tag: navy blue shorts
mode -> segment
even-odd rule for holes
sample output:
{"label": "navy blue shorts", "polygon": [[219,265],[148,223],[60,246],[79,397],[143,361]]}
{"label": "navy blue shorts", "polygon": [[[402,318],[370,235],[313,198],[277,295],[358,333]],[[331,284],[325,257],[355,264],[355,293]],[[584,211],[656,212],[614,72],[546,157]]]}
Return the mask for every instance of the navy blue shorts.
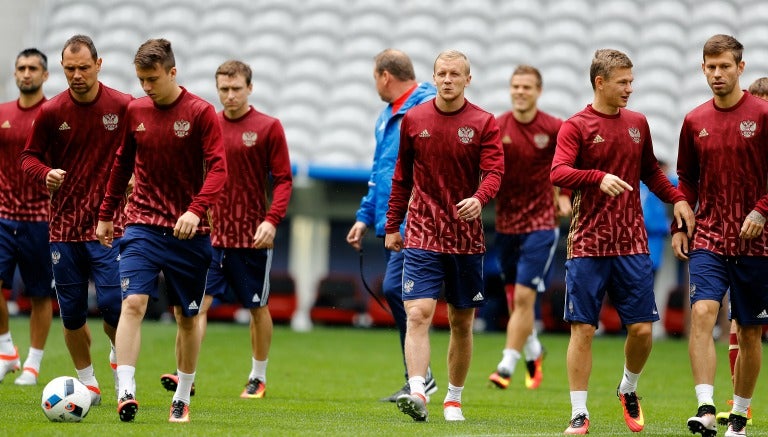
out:
{"label": "navy blue shorts", "polygon": [[689,269],[689,289],[691,304],[700,300],[713,300],[721,302],[726,292],[730,291],[730,306],[731,318],[737,320],[740,325],[761,325],[768,324],[768,270],[768,257],[744,256],[737,256],[733,257],[718,255],[706,250],[698,250],[690,252]]}
{"label": "navy blue shorts", "polygon": [[481,307],[485,304],[483,277],[483,264],[484,254],[463,255],[447,254],[417,249],[404,249],[403,286],[403,301],[425,298],[431,298],[437,300],[440,296],[444,284],[446,301],[458,309]]}
{"label": "navy blue shorts", "polygon": [[49,229],[47,222],[33,222],[9,220],[0,218],[0,279],[5,287],[10,288],[13,283],[13,278],[17,265],[24,284],[23,295],[29,297],[54,297],[53,276],[50,260]]}
{"label": "navy blue shorts", "polygon": [[557,245],[559,229],[542,230],[524,234],[509,234],[497,233],[496,244],[501,270],[505,284],[519,284],[540,292],[544,292],[548,286],[551,276],[551,266]]}
{"label": "navy blue shorts", "polygon": [[183,314],[188,317],[196,315],[205,293],[206,278],[212,255],[209,235],[198,235],[188,240],[181,240],[173,236],[173,228],[142,225],[131,225],[126,228],[121,244],[120,283],[123,297],[134,294],[144,294],[158,299],[157,283],[159,272],[163,272],[166,283],[166,292],[171,305],[180,306]]}
{"label": "navy blue shorts", "polygon": [[[89,279],[92,278],[95,286],[97,305],[105,321],[112,326],[117,326],[122,302],[120,291],[119,268],[121,237],[114,240],[112,249],[102,246],[98,241],[80,242],[50,242],[50,253],[60,312],[67,329],[77,329],[80,322],[84,323],[88,308],[88,295]],[[67,319],[72,320],[74,324],[70,325]]]}
{"label": "navy blue shorts", "polygon": [[246,308],[253,308],[267,306],[270,288],[269,277],[271,266],[273,249],[252,249],[244,248],[238,249],[213,247],[212,252],[212,258],[207,277],[206,294],[216,297],[225,295],[228,285],[233,290],[239,302]]}
{"label": "navy blue shorts", "polygon": [[623,325],[645,322],[653,322],[659,320],[653,289],[654,281],[650,257],[646,254],[624,256],[572,258],[566,262],[566,297],[564,311],[564,320],[570,322],[580,322],[597,326],[603,301],[607,292],[619,315]]}

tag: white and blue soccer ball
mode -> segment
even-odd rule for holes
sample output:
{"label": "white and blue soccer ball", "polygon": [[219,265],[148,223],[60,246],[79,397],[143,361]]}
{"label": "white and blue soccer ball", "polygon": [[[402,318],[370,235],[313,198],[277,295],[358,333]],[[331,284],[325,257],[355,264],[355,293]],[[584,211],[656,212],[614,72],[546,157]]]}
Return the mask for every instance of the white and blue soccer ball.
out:
{"label": "white and blue soccer ball", "polygon": [[91,406],[91,398],[88,388],[76,378],[67,376],[62,376],[51,380],[45,387],[42,394],[42,400],[41,405],[44,413],[48,419],[54,422],[78,422],[85,418]]}

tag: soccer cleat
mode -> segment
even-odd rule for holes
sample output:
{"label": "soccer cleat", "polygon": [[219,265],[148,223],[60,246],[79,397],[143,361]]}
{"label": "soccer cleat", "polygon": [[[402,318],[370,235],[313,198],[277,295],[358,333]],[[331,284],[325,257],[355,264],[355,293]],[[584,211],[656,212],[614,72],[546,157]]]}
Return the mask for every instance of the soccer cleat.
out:
{"label": "soccer cleat", "polygon": [[588,417],[584,414],[580,414],[570,420],[569,426],[564,432],[565,435],[584,435],[589,433],[589,421]]}
{"label": "soccer cleat", "polygon": [[37,385],[38,371],[31,367],[25,367],[21,375],[16,378],[14,382],[17,385],[27,386],[32,385]]}
{"label": "soccer cleat", "polygon": [[409,383],[406,382],[402,388],[395,392],[391,395],[380,399],[381,402],[396,402],[397,398],[402,395],[405,395],[410,394],[410,387]]}
{"label": "soccer cleat", "polygon": [[99,406],[101,403],[101,394],[100,390],[98,386],[86,385],[87,389],[88,388],[91,399],[91,406]]}
{"label": "soccer cleat", "polygon": [[494,384],[497,387],[501,389],[505,389],[509,386],[511,375],[497,370],[496,372],[492,373],[489,377],[490,382]]}
{"label": "soccer cleat", "polygon": [[0,354],[0,381],[1,383],[7,373],[11,373],[16,371],[20,369],[21,364],[19,358],[18,350],[14,345],[14,355],[6,355]]}
{"label": "soccer cleat", "polygon": [[622,406],[624,418],[627,425],[632,432],[639,432],[643,430],[644,426],[644,416],[636,392],[633,392],[625,394],[620,393],[617,387],[617,395]]}
{"label": "soccer cleat", "polygon": [[544,356],[543,352],[536,360],[530,361],[526,361],[527,371],[525,375],[525,382],[526,388],[531,389],[537,389],[541,383],[543,378],[542,363]]}
{"label": "soccer cleat", "polygon": [[444,417],[446,421],[464,421],[465,419],[462,412],[461,405],[459,402],[452,401],[444,402]]}
{"label": "soccer cleat", "polygon": [[255,377],[254,379],[249,379],[249,380],[240,396],[242,398],[261,398],[265,397],[265,389],[266,391],[265,383]]}
{"label": "soccer cleat", "polygon": [[176,400],[172,402],[170,410],[169,418],[169,422],[180,423],[187,423],[190,421],[189,414],[189,406],[181,400]]}
{"label": "soccer cleat", "polygon": [[[721,425],[727,425],[730,414],[730,409],[729,411],[725,411],[717,413],[717,422]],[[750,406],[747,411],[747,425],[753,425],[752,416],[752,411]],[[733,404],[733,400],[728,400],[727,402],[731,407]]]}
{"label": "soccer cleat", "polygon": [[429,403],[430,397],[429,395],[431,395],[438,391],[438,387],[434,378],[432,377],[431,372],[428,372],[425,384],[426,402]]}
{"label": "soccer cleat", "polygon": [[128,422],[133,421],[137,413],[139,405],[135,399],[134,395],[126,392],[124,396],[119,399],[118,404],[117,411],[119,415],[120,420],[124,422]]}
{"label": "soccer cleat", "polygon": [[725,434],[725,437],[733,437],[746,436],[747,417],[732,413],[730,413],[728,421],[728,427]]}
{"label": "soccer cleat", "polygon": [[[172,373],[166,374],[161,375],[161,384],[167,391],[171,391],[175,392],[178,385],[178,376],[176,372]],[[193,381],[190,393],[190,397],[195,395],[195,385]]]}
{"label": "soccer cleat", "polygon": [[397,406],[400,411],[412,417],[416,422],[427,421],[428,413],[426,406],[426,397],[420,394],[403,394],[398,397],[396,401]]}
{"label": "soccer cleat", "polygon": [[692,434],[700,434],[704,437],[714,437],[717,433],[717,422],[715,415],[716,410],[714,406],[709,404],[704,404],[699,406],[696,416],[689,418],[687,422],[687,425]]}

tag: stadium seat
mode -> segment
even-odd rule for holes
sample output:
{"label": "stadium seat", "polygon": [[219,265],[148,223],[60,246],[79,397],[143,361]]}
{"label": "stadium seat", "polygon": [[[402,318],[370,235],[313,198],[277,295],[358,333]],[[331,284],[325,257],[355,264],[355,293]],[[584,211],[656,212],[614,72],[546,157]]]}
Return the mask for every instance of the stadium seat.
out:
{"label": "stadium seat", "polygon": [[[241,42],[242,56],[249,59],[265,56],[275,58],[281,62],[287,62],[290,54],[291,44],[289,36],[282,32],[265,32],[249,35],[245,41]],[[266,72],[268,76],[280,77],[280,70],[276,71]]]}
{"label": "stadium seat", "polygon": [[145,32],[149,22],[149,10],[137,3],[125,2],[113,5],[104,9],[103,17],[100,23],[103,29],[111,29],[123,27],[132,28],[139,32]]}
{"label": "stadium seat", "polygon": [[626,19],[628,20],[616,20],[596,26],[593,30],[592,39],[593,46],[596,48],[610,48],[620,50],[626,53],[631,58],[634,56],[637,49],[636,44],[639,27],[634,20]]}
{"label": "stadium seat", "polygon": [[192,5],[182,4],[172,4],[160,13],[150,14],[150,29],[157,31],[163,31],[166,29],[179,29],[191,33],[195,31],[201,17],[197,14],[197,10]]}
{"label": "stadium seat", "polygon": [[508,44],[514,42],[521,44],[525,44],[532,48],[537,47],[541,40],[542,29],[537,20],[528,18],[527,16],[512,16],[507,19],[501,20],[493,26],[490,40],[500,44]]}
{"label": "stadium seat", "polygon": [[[687,46],[687,30],[678,22],[664,19],[647,23],[640,29],[640,38],[639,45],[644,48],[637,54],[642,57],[646,51],[663,50],[676,50],[682,52]],[[666,62],[672,65],[677,64],[673,59],[679,59],[679,54],[677,58],[667,59],[659,59],[658,62]]]}
{"label": "stadium seat", "polygon": [[[361,36],[371,36],[383,40],[387,34],[393,27],[395,22],[389,15],[383,14],[373,11],[363,10],[358,14],[351,16],[347,22],[345,31],[347,36],[346,40],[348,41]],[[387,47],[383,45],[382,49]]]}
{"label": "stadium seat", "polygon": [[248,19],[250,18],[247,11],[243,12],[242,7],[229,6],[225,7],[210,7],[200,14],[200,19],[196,27],[201,35],[211,32],[223,31],[235,33],[240,32],[247,28]]}
{"label": "stadium seat", "polygon": [[[542,20],[542,24],[546,23],[559,22],[568,19],[575,19],[587,23],[594,23],[594,18],[597,8],[587,0],[555,0],[548,3],[544,11],[537,14]],[[604,7],[605,3],[601,3],[599,7]]]}
{"label": "stadium seat", "polygon": [[339,14],[335,9],[325,10],[306,11],[299,20],[294,30],[296,34],[296,39],[307,38],[312,38],[316,35],[326,35],[332,37],[337,40],[341,40],[344,36],[345,30],[348,23],[343,15]]}
{"label": "stadium seat", "polygon": [[702,1],[697,1],[695,6],[692,10],[689,18],[691,27],[695,27],[707,23],[713,23],[727,28],[736,29],[740,27],[740,17],[735,5],[730,2],[707,0]]}
{"label": "stadium seat", "polygon": [[102,12],[97,2],[76,1],[74,2],[63,2],[57,6],[54,6],[49,19],[49,25],[53,27],[66,26],[79,26],[93,30],[95,23],[99,23],[102,17]]}
{"label": "stadium seat", "polygon": [[644,4],[643,18],[646,23],[653,23],[661,21],[667,21],[676,22],[682,28],[688,27],[691,12],[693,8],[687,2],[678,0],[657,0],[652,2],[648,2]]}
{"label": "stadium seat", "polygon": [[108,53],[113,52],[130,53],[131,61],[128,65],[132,67],[132,62],[136,49],[144,42],[148,39],[148,35],[141,30],[135,27],[129,27],[122,25],[115,25],[114,27],[102,30],[92,36],[100,56],[104,57]]}
{"label": "stadium seat", "polygon": [[599,23],[605,23],[617,20],[621,21],[628,20],[636,20],[638,25],[642,18],[641,7],[642,3],[631,0],[614,0],[607,2],[601,2],[594,9],[594,13],[590,20]]}
{"label": "stadium seat", "polygon": [[296,24],[296,17],[288,10],[284,8],[277,9],[273,8],[257,9],[249,21],[246,31],[246,35],[257,35],[262,32],[287,32],[287,30],[295,28]]}
{"label": "stadium seat", "polygon": [[[542,50],[541,55],[548,55],[551,45],[565,43],[576,46],[585,46],[578,38],[574,38],[574,35],[585,35],[589,33],[587,23],[575,18],[566,18],[558,22],[558,26],[545,26],[541,34],[541,45],[548,49]],[[572,52],[566,58],[575,58],[576,52]]]}
{"label": "stadium seat", "polygon": [[333,273],[320,280],[317,289],[317,298],[310,312],[310,316],[313,322],[321,324],[339,324],[350,325],[358,314],[365,312],[366,306],[358,286],[357,279],[351,275]]}
{"label": "stadium seat", "polygon": [[290,273],[283,271],[272,271],[269,278],[270,286],[268,305],[271,316],[274,322],[283,323],[289,323],[297,305],[295,280]]}

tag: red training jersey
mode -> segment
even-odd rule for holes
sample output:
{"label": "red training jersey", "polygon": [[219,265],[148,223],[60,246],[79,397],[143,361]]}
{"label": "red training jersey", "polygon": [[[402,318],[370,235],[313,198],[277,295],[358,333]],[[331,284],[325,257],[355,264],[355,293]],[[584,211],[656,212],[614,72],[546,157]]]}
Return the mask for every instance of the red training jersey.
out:
{"label": "red training jersey", "polygon": [[508,234],[523,234],[541,230],[550,230],[557,227],[554,191],[549,175],[557,141],[557,135],[563,121],[539,110],[529,123],[522,123],[515,119],[512,110],[502,115],[497,119],[501,134],[501,141],[504,148],[504,175],[496,200],[496,232]]}
{"label": "red training jersey", "polygon": [[31,132],[34,121],[39,111],[46,99],[44,98],[39,102],[29,108],[22,108],[17,100],[0,104],[0,165],[3,169],[3,176],[0,180],[0,218],[19,221],[44,222],[48,221],[50,209],[49,194],[45,185],[25,174],[19,162],[19,156],[22,151]]}
{"label": "red training jersey", "polygon": [[696,211],[696,228],[690,249],[705,249],[721,255],[731,256],[735,255],[768,256],[768,236],[765,231],[757,238],[749,240],[740,240],[739,235],[744,220],[753,208],[768,218],[768,194],[766,190],[768,182],[768,103],[746,92],[740,101],[732,107],[723,109],[715,106],[713,99],[699,106],[686,115],[681,129],[677,165],[680,189],[693,208],[698,203]]}
{"label": "red training jersey", "polygon": [[[50,196],[51,209],[49,222],[50,242],[80,242],[97,240],[95,233],[99,206],[104,196],[106,185],[116,152],[120,145],[125,124],[125,110],[133,97],[98,83],[99,90],[95,99],[87,104],[75,100],[68,89],[54,97],[43,105],[35,121],[31,134],[21,155],[23,169],[35,182],[45,187],[45,178],[51,169],[61,169],[67,172],[60,188]],[[109,217],[116,223],[115,236],[122,236],[122,218],[119,210]]]}
{"label": "red training jersey", "polygon": [[[567,258],[628,255],[649,253],[639,194],[639,183],[641,179],[663,202],[673,203],[684,199],[663,173],[654,155],[649,127],[645,115],[621,108],[615,116],[600,113],[589,106],[565,121],[559,132],[556,151],[552,163],[551,180],[554,185],[573,189],[573,213],[568,237]],[[606,173],[614,174],[634,188],[615,197],[603,193],[599,187]]]}
{"label": "red training jersey", "polygon": [[214,203],[227,178],[226,161],[219,122],[212,105],[182,88],[182,92],[174,102],[168,105],[156,105],[148,96],[135,100],[129,105],[126,114],[127,127],[123,144],[118,152],[99,216],[99,220],[108,221],[117,207],[133,172],[135,176],[134,189],[126,210],[126,225],[141,224],[173,228],[181,215],[189,210],[201,218],[197,233],[207,234],[209,230],[207,212]]}
{"label": "red training jersey", "polygon": [[386,233],[397,232],[407,212],[405,247],[454,254],[476,254],[486,252],[481,218],[467,223],[459,219],[456,204],[463,199],[475,196],[484,206],[497,194],[504,171],[504,158],[497,124],[493,115],[467,101],[459,111],[448,113],[438,110],[433,99],[411,109],[403,118],[401,125],[400,148],[393,179],[393,184],[387,215]]}
{"label": "red training jersey", "polygon": [[[223,111],[219,112],[218,119],[221,124],[227,163],[227,180],[215,206],[211,209],[212,215],[211,241],[213,246],[227,248],[251,248],[257,227],[265,220],[277,227],[285,216],[292,191],[292,175],[289,154],[283,127],[278,119],[259,112],[251,107],[247,113],[238,119],[230,119],[225,116]],[[272,185],[272,198],[271,203],[267,209],[267,187]]]}

